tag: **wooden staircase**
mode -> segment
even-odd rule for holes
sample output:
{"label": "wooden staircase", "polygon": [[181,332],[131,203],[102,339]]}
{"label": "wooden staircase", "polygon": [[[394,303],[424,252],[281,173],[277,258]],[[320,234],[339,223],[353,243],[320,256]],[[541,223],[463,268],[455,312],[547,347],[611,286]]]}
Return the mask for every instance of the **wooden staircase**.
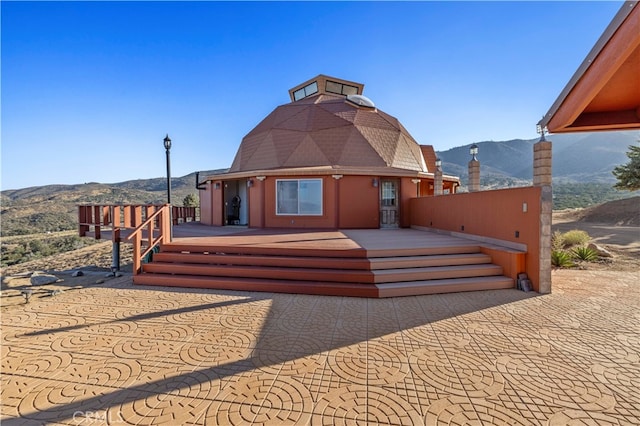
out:
{"label": "wooden staircase", "polygon": [[504,276],[501,267],[491,263],[491,257],[480,252],[480,247],[472,244],[466,245],[421,248],[369,250],[362,248],[351,249],[266,247],[229,245],[206,245],[174,242],[162,245],[160,252],[153,255],[152,261],[142,265],[142,272],[134,276],[134,284],[256,291],[368,297],[387,297],[480,290],[514,288],[513,279]]}

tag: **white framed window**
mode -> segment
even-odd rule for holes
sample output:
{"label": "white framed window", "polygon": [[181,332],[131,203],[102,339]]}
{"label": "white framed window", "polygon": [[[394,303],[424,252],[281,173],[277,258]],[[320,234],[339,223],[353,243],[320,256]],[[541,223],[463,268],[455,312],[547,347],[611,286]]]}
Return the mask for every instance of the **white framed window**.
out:
{"label": "white framed window", "polygon": [[322,185],[322,179],[276,179],[276,215],[322,215],[323,206],[322,201],[323,190]]}

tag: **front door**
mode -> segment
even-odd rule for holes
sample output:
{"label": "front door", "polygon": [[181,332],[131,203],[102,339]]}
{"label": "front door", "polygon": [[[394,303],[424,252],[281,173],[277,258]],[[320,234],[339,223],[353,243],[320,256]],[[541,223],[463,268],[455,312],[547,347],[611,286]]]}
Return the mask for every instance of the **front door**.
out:
{"label": "front door", "polygon": [[398,216],[398,180],[394,179],[382,179],[380,187],[380,228],[397,228],[399,224]]}

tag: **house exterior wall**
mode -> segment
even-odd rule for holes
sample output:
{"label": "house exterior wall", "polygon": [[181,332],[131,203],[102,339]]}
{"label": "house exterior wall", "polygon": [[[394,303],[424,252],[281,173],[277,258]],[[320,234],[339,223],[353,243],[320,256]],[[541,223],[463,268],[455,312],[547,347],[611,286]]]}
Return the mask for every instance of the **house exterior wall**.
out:
{"label": "house exterior wall", "polygon": [[[539,291],[540,265],[538,256],[540,243],[540,229],[539,224],[541,208],[541,187],[525,187],[470,193],[461,193],[443,196],[418,198],[412,199],[410,203],[410,226],[436,229],[496,239],[528,246],[524,262],[516,257],[494,258],[494,262],[500,264],[510,276],[525,271],[531,280],[535,291]],[[524,271],[512,271],[520,267],[525,267]],[[526,202],[526,213],[524,208]]]}
{"label": "house exterior wall", "polygon": [[201,223],[208,225],[213,225],[212,206],[212,183],[207,181],[205,189],[199,190],[200,210],[200,219]]}
{"label": "house exterior wall", "polygon": [[400,196],[399,203],[399,227],[411,227],[410,201],[418,196],[418,184],[414,183],[411,178],[405,178],[407,177],[399,179],[399,192]]}
{"label": "house exterior wall", "polygon": [[374,229],[379,227],[380,220],[379,209],[379,188],[373,185],[373,177],[369,176],[345,176],[337,182],[339,185],[338,190],[339,216],[338,227],[343,229],[354,228],[370,228]]}
{"label": "house exterior wall", "polygon": [[[337,228],[336,201],[336,180],[328,176],[269,176],[264,181],[264,226],[268,228]],[[322,205],[322,215],[278,215],[276,212],[276,181],[279,179],[318,179],[322,179],[323,194]],[[249,226],[254,226],[251,222]]]}
{"label": "house exterior wall", "polygon": [[224,223],[224,200],[223,181],[214,181],[212,184],[212,226],[222,226]]}

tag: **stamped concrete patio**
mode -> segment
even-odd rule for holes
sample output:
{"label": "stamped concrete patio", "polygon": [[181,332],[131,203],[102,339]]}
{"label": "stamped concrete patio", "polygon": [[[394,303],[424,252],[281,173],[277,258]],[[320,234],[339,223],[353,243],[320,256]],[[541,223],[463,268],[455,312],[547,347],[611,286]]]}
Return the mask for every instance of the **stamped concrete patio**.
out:
{"label": "stamped concrete patio", "polygon": [[50,424],[387,424],[398,425],[421,424],[640,424],[640,289],[637,272],[555,271],[553,278],[553,294],[543,296],[514,290],[503,290],[371,300],[356,298],[160,288],[132,286],[130,276],[3,310],[2,314],[1,425]]}

